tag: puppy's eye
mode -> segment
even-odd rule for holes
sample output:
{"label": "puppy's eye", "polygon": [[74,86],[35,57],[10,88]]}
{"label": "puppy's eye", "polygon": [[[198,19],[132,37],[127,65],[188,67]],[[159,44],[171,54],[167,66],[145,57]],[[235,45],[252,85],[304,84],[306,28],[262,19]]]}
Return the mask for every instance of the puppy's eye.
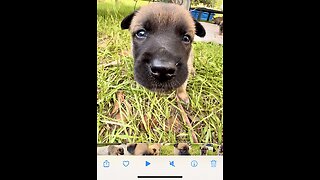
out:
{"label": "puppy's eye", "polygon": [[139,30],[136,32],[136,37],[140,39],[146,38],[147,34],[147,32],[143,29]]}
{"label": "puppy's eye", "polygon": [[191,39],[189,35],[184,35],[182,39],[182,41],[186,43],[190,43],[190,39]]}

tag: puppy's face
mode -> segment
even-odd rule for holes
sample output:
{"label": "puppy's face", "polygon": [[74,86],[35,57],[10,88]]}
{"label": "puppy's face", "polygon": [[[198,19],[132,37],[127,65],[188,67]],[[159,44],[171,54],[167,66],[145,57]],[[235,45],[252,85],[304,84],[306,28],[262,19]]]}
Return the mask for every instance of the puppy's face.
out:
{"label": "puppy's face", "polygon": [[174,154],[177,155],[190,155],[189,150],[189,145],[186,143],[178,143],[174,144]]}
{"label": "puppy's face", "polygon": [[122,147],[118,147],[120,148],[117,148],[117,155],[124,155],[124,149]]}
{"label": "puppy's face", "polygon": [[147,143],[135,143],[133,144],[128,144],[127,146],[127,150],[130,154],[135,155],[147,155],[149,154],[148,150],[148,146]]}
{"label": "puppy's face", "polygon": [[200,151],[201,155],[207,155],[208,147],[204,146],[202,146],[201,148],[200,146]]}
{"label": "puppy's face", "polygon": [[223,17],[216,17],[215,19],[214,17],[213,24],[217,24],[218,25],[223,21]]}
{"label": "puppy's face", "polygon": [[161,144],[159,143],[155,143],[157,144],[153,144],[149,146],[149,154],[152,155],[156,155],[156,156],[160,155]]}
{"label": "puppy's face", "polygon": [[201,36],[205,36],[205,31],[201,24],[191,18],[192,17],[189,12],[182,7],[171,3],[151,3],[150,5],[142,7],[141,9],[131,14],[124,19],[121,24],[122,29],[129,29],[132,35],[132,49],[134,60],[134,76],[136,81],[143,86],[153,91],[161,91],[163,92],[175,89],[181,86],[186,80],[188,76],[188,66],[187,64],[192,46],[191,45],[195,35]]}
{"label": "puppy's face", "polygon": [[111,155],[124,155],[124,149],[122,147],[118,147],[113,145],[110,145],[108,148],[108,152],[109,150],[108,154]]}

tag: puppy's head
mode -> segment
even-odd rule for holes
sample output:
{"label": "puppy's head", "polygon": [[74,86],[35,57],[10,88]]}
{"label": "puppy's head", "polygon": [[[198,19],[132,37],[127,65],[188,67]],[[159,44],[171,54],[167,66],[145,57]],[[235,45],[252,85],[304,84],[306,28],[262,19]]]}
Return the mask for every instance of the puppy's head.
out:
{"label": "puppy's head", "polygon": [[147,155],[149,154],[148,149],[148,144],[146,143],[135,143],[133,144],[128,144],[127,146],[127,150],[130,154],[135,155]]}
{"label": "puppy's head", "polygon": [[177,155],[190,155],[189,150],[189,145],[186,143],[178,143],[174,144],[174,154]]}
{"label": "puppy's head", "polygon": [[217,24],[218,25],[223,21],[223,17],[217,17],[213,19],[213,24]]}
{"label": "puppy's head", "polygon": [[110,145],[108,148],[108,152],[109,150],[108,154],[111,155],[124,155],[124,149],[122,147],[118,147],[113,145]]}
{"label": "puppy's head", "polygon": [[137,144],[135,143],[133,144],[128,144],[127,146],[127,150],[130,154],[134,154]]}
{"label": "puppy's head", "polygon": [[200,154],[203,155],[207,155],[208,147],[204,145],[205,146],[200,147]]}
{"label": "puppy's head", "polygon": [[117,155],[124,155],[124,149],[122,147],[118,147],[117,150]]}
{"label": "puppy's head", "polygon": [[201,24],[192,18],[189,11],[188,11],[181,6],[171,3],[151,3],[151,4],[143,7],[124,18],[121,24],[121,28],[130,30],[132,37],[132,51],[134,59],[134,76],[136,81],[143,86],[153,91],[168,91],[181,86],[186,81],[188,74],[188,67],[187,63],[189,58],[193,40],[195,35],[202,37],[205,37],[205,31]]}
{"label": "puppy's head", "polygon": [[156,155],[156,156],[160,155],[161,144],[160,143],[156,143],[149,146],[149,155]]}

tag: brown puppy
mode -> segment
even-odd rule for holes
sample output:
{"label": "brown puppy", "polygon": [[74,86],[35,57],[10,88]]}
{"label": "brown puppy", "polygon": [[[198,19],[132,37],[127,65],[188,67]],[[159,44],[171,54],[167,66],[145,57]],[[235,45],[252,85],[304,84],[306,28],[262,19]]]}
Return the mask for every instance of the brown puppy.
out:
{"label": "brown puppy", "polygon": [[151,91],[162,92],[168,92],[177,88],[177,96],[186,103],[190,102],[186,91],[187,81],[190,73],[194,73],[193,65],[192,44],[195,34],[203,38],[206,34],[205,30],[201,24],[192,18],[191,13],[181,6],[171,3],[152,3],[134,12],[123,19],[121,26],[122,29],[129,29],[132,35],[132,50],[134,61],[134,77],[137,82]]}
{"label": "brown puppy", "polygon": [[109,145],[108,148],[108,155],[124,155],[124,149],[122,147],[118,147],[113,145]]}
{"label": "brown puppy", "polygon": [[217,24],[219,27],[219,35],[222,35],[223,33],[223,17],[216,17],[215,19],[214,17],[213,24]]}
{"label": "brown puppy", "polygon": [[132,155],[147,155],[149,154],[148,149],[148,144],[144,143],[135,143],[131,144],[128,144],[127,147],[127,151]]}
{"label": "brown puppy", "polygon": [[132,144],[128,144],[127,147],[127,151],[132,155],[160,155],[160,150],[161,146],[160,142],[159,144],[155,143],[157,144],[148,145],[147,143],[136,143]]}
{"label": "brown puppy", "polygon": [[205,146],[200,147],[200,155],[207,155],[208,151],[208,147],[204,145]]}
{"label": "brown puppy", "polygon": [[97,147],[97,155],[124,155],[124,150],[121,146],[115,145],[109,145],[107,146]]}
{"label": "brown puppy", "polygon": [[219,148],[219,153],[217,154],[222,155],[223,155],[223,143],[222,143]]}
{"label": "brown puppy", "polygon": [[223,33],[223,21],[221,21],[219,25],[219,35],[222,35]]}
{"label": "brown puppy", "polygon": [[223,21],[223,17],[217,17],[213,19],[213,24],[214,24],[221,25],[219,24]]}
{"label": "brown puppy", "polygon": [[155,143],[151,145],[150,144],[148,148],[149,154],[150,155],[154,155],[159,156],[161,151],[160,152],[161,148],[161,144],[159,143]]}
{"label": "brown puppy", "polygon": [[189,144],[185,143],[177,143],[175,144],[174,145],[174,155],[190,155],[189,151],[190,147],[189,149]]}

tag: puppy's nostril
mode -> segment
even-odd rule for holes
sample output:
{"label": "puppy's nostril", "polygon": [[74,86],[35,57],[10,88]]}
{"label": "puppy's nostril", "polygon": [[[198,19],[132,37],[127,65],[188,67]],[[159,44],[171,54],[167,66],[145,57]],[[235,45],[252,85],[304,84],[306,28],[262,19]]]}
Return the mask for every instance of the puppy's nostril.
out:
{"label": "puppy's nostril", "polygon": [[160,66],[152,66],[151,65],[150,70],[153,76],[157,78],[161,78],[162,80],[162,78],[169,79],[175,76],[175,68],[166,67]]}
{"label": "puppy's nostril", "polygon": [[154,75],[158,75],[156,76],[160,75],[160,71],[162,71],[157,67],[151,67],[150,70],[151,68],[151,73]]}
{"label": "puppy's nostril", "polygon": [[167,71],[167,75],[171,75],[170,76],[174,75],[175,71],[175,69],[168,69]]}

